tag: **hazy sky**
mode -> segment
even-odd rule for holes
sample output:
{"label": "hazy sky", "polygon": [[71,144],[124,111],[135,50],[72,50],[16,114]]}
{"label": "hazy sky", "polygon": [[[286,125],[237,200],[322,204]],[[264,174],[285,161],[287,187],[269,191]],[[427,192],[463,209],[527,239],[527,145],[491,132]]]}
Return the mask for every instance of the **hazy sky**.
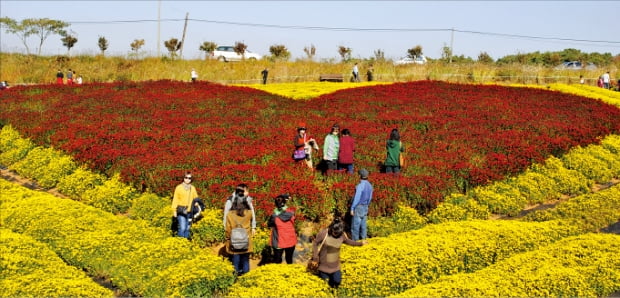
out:
{"label": "hazy sky", "polygon": [[[271,45],[284,44],[295,58],[305,57],[303,48],[314,44],[318,58],[338,58],[338,46],[351,47],[353,58],[369,58],[378,49],[382,50],[387,58],[405,57],[408,49],[421,44],[425,55],[432,58],[440,58],[443,46],[453,45],[454,54],[469,56],[475,59],[483,50],[496,59],[507,55],[539,51],[558,51],[568,48],[575,48],[585,52],[620,53],[620,1],[153,1],[47,1],[1,0],[0,15],[20,21],[26,18],[47,18],[65,21],[71,24],[70,29],[79,40],[70,53],[75,54],[99,54],[97,42],[99,36],[104,36],[110,43],[107,55],[124,55],[130,52],[130,43],[136,39],[145,39],[144,52],[149,55],[156,55],[160,43],[160,54],[168,53],[162,42],[173,37],[181,40],[186,12],[189,18],[182,57],[189,59],[205,56],[198,49],[203,42],[211,41],[221,45],[232,45],[237,41],[243,41],[251,51],[266,55]],[[26,52],[21,40],[3,29],[0,34],[0,49],[4,52]],[[58,35],[52,35],[44,42],[42,52],[47,55],[67,54]],[[32,53],[37,51],[38,43],[35,36],[27,40]]]}

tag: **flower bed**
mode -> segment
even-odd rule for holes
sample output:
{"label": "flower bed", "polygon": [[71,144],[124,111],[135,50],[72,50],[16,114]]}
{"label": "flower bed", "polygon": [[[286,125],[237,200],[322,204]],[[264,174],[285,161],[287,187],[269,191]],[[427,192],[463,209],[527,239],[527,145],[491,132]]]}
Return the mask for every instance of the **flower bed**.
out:
{"label": "flower bed", "polygon": [[107,278],[124,293],[143,296],[209,296],[229,287],[233,282],[233,269],[231,264],[212,254],[206,254],[195,245],[184,239],[168,237],[166,233],[150,226],[145,222],[119,217],[75,201],[58,198],[46,193],[33,191],[0,179],[0,189],[2,193],[0,204],[2,211],[1,226],[21,234],[26,235],[46,244],[69,264],[87,271],[91,276]]}
{"label": "flower bed", "polygon": [[0,285],[3,297],[114,297],[113,292],[96,283],[82,271],[74,267],[68,265],[44,244],[36,241],[30,237],[15,233],[2,227],[0,231],[0,238],[2,245],[0,256],[1,271],[0,276]]}
{"label": "flower bed", "polygon": [[463,273],[444,277],[430,284],[422,285],[396,295],[403,297],[427,297],[431,296],[454,297],[606,297],[620,289],[620,242],[617,235],[591,234],[574,237],[570,237],[538,250],[518,255],[497,263],[477,272],[469,274]]}
{"label": "flower bed", "polygon": [[[299,121],[307,122],[311,133],[320,139],[334,121],[351,130],[358,143],[356,167],[370,169],[377,196],[370,215],[390,215],[399,202],[425,212],[431,210],[448,194],[468,190],[522,171],[533,162],[541,162],[551,154],[560,155],[573,146],[595,143],[603,136],[620,132],[620,110],[593,100],[538,89],[459,85],[436,82],[401,83],[348,89],[321,96],[309,102],[291,100],[248,88],[204,83],[194,84],[166,81],[159,82],[94,84],[77,87],[41,86],[12,88],[0,95],[0,120],[11,124],[38,144],[59,148],[71,154],[76,160],[112,177],[116,173],[139,190],[147,189],[162,196],[168,196],[184,170],[192,170],[197,178],[195,183],[209,206],[219,208],[236,183],[249,183],[261,218],[272,207],[270,198],[281,192],[291,192],[302,216],[319,219],[342,205],[351,197],[357,178],[345,175],[334,175],[325,179],[291,162],[292,136]],[[384,144],[388,131],[394,127],[400,127],[410,164],[399,178],[378,173],[385,154]]]}

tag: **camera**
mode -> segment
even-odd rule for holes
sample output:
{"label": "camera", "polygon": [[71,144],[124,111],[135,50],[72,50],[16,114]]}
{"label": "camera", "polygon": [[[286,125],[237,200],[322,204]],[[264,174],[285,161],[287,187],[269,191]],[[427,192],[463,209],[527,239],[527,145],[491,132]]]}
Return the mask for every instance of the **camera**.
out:
{"label": "camera", "polygon": [[235,192],[236,196],[241,197],[243,197],[245,194],[245,190],[241,189],[236,189]]}
{"label": "camera", "polygon": [[310,140],[309,143],[309,145],[314,146],[315,145],[315,141],[314,140]]}

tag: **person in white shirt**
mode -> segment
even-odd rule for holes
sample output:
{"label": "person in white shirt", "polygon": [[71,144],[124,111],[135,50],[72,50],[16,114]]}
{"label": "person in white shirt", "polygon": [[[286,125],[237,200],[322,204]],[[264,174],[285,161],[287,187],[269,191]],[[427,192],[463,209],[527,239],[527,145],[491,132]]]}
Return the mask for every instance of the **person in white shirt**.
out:
{"label": "person in white shirt", "polygon": [[360,81],[359,76],[359,72],[358,67],[356,62],[353,67],[352,74],[353,74],[353,78],[354,82],[358,82]]}
{"label": "person in white shirt", "polygon": [[198,77],[198,75],[196,71],[194,70],[196,69],[192,69],[191,74],[191,80],[192,82],[196,82],[196,81]]}
{"label": "person in white shirt", "polygon": [[610,74],[608,70],[606,73],[602,75],[603,84],[603,88],[608,89],[609,89],[610,85]]}

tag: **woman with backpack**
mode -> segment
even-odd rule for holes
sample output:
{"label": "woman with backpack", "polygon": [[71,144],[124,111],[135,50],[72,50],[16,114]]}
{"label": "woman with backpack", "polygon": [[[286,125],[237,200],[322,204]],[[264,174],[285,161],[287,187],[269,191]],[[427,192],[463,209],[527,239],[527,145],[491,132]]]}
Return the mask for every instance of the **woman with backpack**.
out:
{"label": "woman with backpack", "polygon": [[253,213],[247,200],[235,198],[233,201],[225,219],[226,251],[233,265],[238,276],[241,276],[249,271],[249,259],[250,255],[253,251],[252,239],[253,233],[252,229]]}
{"label": "woman with backpack", "polygon": [[286,264],[293,264],[293,257],[297,241],[297,234],[295,230],[295,210],[286,206],[286,202],[290,198],[288,194],[281,194],[274,199],[275,207],[267,225],[272,228],[271,232],[269,245],[273,248],[274,254],[274,263],[279,264],[282,262],[282,255],[285,254]]}

